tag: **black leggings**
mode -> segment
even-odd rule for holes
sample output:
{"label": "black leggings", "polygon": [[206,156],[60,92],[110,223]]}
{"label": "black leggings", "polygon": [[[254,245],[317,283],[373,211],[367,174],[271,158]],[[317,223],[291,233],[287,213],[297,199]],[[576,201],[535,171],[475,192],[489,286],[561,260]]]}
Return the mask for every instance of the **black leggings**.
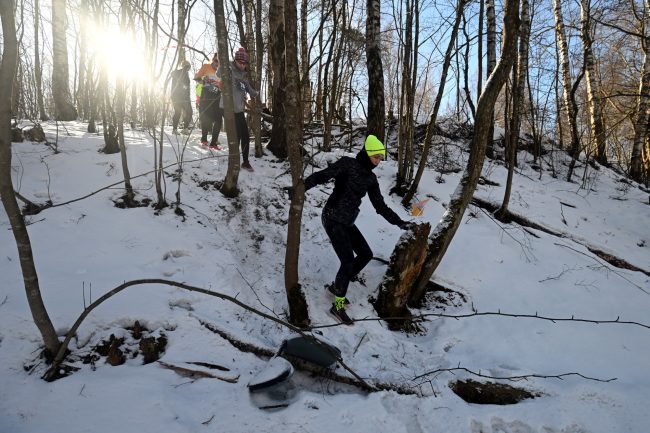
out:
{"label": "black leggings", "polygon": [[207,90],[202,93],[199,107],[201,130],[201,141],[207,141],[207,134],[211,131],[211,144],[216,143],[222,126],[222,121],[223,111],[220,107],[220,98],[218,95],[216,98],[211,95],[207,95],[208,91]]}
{"label": "black leggings", "polygon": [[354,277],[369,263],[373,256],[373,253],[368,244],[356,225],[346,226],[322,215],[322,223],[335,251],[341,263],[334,282],[334,291],[336,296],[345,297],[350,280]]}
{"label": "black leggings", "polygon": [[183,128],[189,128],[192,123],[192,107],[189,99],[185,101],[177,101],[173,102],[174,113],[172,119],[172,125],[174,130],[176,130],[178,126],[181,117],[181,113],[183,113]]}
{"label": "black leggings", "polygon": [[245,116],[245,112],[239,113],[234,113],[235,123],[237,138],[241,147],[242,158],[244,163],[248,161],[249,147],[250,137],[248,129],[248,125]]}

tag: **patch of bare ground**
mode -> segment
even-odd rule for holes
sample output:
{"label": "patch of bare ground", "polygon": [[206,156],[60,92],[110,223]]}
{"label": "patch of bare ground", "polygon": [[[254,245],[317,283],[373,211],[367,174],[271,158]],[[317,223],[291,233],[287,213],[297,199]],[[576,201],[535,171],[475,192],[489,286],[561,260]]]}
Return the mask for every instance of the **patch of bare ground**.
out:
{"label": "patch of bare ground", "polygon": [[508,405],[515,404],[523,400],[536,398],[543,394],[529,391],[521,388],[514,387],[510,385],[491,382],[478,382],[470,379],[465,381],[461,380],[449,383],[451,390],[468,403],[481,404]]}

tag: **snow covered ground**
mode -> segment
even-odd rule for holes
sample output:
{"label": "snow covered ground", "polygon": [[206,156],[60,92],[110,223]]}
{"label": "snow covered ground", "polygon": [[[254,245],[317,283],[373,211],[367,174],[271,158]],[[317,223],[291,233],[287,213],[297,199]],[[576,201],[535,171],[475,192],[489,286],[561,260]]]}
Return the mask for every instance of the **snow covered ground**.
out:
{"label": "snow covered ground", "polygon": [[[4,211],[0,217],[0,433],[145,432],[357,432],[644,433],[650,424],[647,401],[650,390],[650,276],[641,272],[614,267],[588,250],[600,250],[650,272],[650,208],[647,194],[608,169],[578,168],[574,183],[564,182],[566,167],[556,154],[557,179],[552,177],[547,155],[541,174],[530,167],[531,156],[521,152],[510,207],[512,211],[563,236],[499,223],[477,206],[471,206],[433,280],[455,291],[445,310],[434,304],[416,313],[464,314],[493,312],[544,317],[636,322],[645,325],[545,320],[541,318],[482,315],[459,319],[430,317],[418,335],[391,331],[379,320],[358,321],[354,326],[321,327],[317,332],[340,349],[345,363],[368,382],[378,381],[411,388],[417,396],[388,391],[370,393],[298,372],[274,394],[249,394],[246,384],[266,366],[268,359],[238,349],[208,327],[216,328],[235,339],[274,353],[291,331],[221,299],[164,285],[135,285],[108,300],[89,315],[70,344],[78,372],[49,384],[39,378],[47,368],[39,358],[40,338],[28,309],[15,243]],[[182,155],[184,160],[180,195],[185,218],[166,207],[157,216],[151,207],[122,210],[113,204],[123,193],[120,156],[97,153],[103,138],[85,132],[85,124],[71,122],[59,134],[58,155],[42,143],[13,143],[13,178],[16,191],[35,202],[64,203],[27,218],[43,299],[57,331],[64,335],[86,305],[123,282],[143,278],[163,278],[223,293],[266,313],[286,318],[283,272],[288,201],[281,188],[290,184],[287,164],[269,155],[250,159],[256,171],[239,173],[240,197],[228,200],[206,182],[222,181],[227,167],[227,152],[212,152],[193,145],[199,138],[195,132]],[[332,185],[309,190],[303,216],[300,275],[314,326],[334,324],[327,312],[331,299],[324,286],[332,280],[339,264],[320,223],[320,210]],[[168,344],[160,362],[206,372],[221,378],[185,377],[157,362],[144,365],[140,355],[115,368],[102,358],[89,365],[78,360],[111,335],[124,338],[132,353],[139,347],[127,329],[137,320],[155,336],[165,335]],[[438,222],[461,174],[444,174],[431,170],[424,174],[418,198],[432,197],[420,218],[413,218],[388,191],[394,182],[396,163],[389,159],[376,170],[387,203],[406,220]],[[466,404],[448,385],[459,379],[507,383],[541,395],[512,406]],[[401,232],[377,215],[366,198],[357,224],[379,258],[388,258]],[[387,266],[373,260],[362,274],[365,284],[351,283],[349,314],[356,319],[377,317],[369,302]],[[126,131],[131,176],[151,172],[154,154],[152,142],[144,132]],[[507,170],[502,165],[486,160],[483,176],[499,186],[480,185],[475,196],[498,205],[502,200]],[[132,180],[139,199],[156,197],[151,173]],[[183,145],[171,136],[164,153],[165,164],[175,163]],[[557,378],[530,377],[516,382],[477,377],[466,370],[492,377],[576,374]],[[172,176],[176,167],[168,167],[166,179],[166,199],[173,203],[178,186]],[[321,168],[344,153],[318,154],[314,160]],[[267,411],[258,407],[271,404],[279,397],[282,407]],[[217,364],[220,371],[190,362]],[[46,131],[52,140],[55,126],[48,125]],[[339,366],[336,373],[350,375]]]}

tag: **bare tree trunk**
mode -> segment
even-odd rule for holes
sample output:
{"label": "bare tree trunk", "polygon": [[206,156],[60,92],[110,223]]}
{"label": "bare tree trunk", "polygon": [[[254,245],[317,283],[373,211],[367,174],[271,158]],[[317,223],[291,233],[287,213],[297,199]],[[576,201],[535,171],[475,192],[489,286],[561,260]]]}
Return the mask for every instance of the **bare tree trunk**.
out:
{"label": "bare tree trunk", "polygon": [[[487,65],[486,74],[489,79],[496,67],[496,25],[495,0],[485,0],[486,12],[486,22],[487,42],[486,47]],[[494,116],[492,112],[492,116],[489,120],[488,141],[486,149],[486,155],[490,158],[494,158],[493,144],[494,138]]]}
{"label": "bare tree trunk", "polygon": [[504,196],[501,206],[495,214],[496,218],[504,222],[508,221],[509,212],[508,207],[511,194],[514,169],[516,165],[517,152],[524,101],[524,93],[526,81],[526,72],[528,69],[528,48],[530,29],[529,7],[528,0],[521,0],[521,18],[519,48],[519,55],[514,64],[513,71],[514,72],[512,98],[512,118],[510,124],[510,130],[508,135],[506,148],[508,153],[508,171]]}
{"label": "bare tree trunk", "polygon": [[606,136],[599,93],[599,87],[596,74],[594,57],[592,47],[593,42],[591,34],[592,30],[590,12],[591,4],[591,0],[581,0],[581,38],[583,43],[584,53],[585,73],[587,89],[587,94],[590,117],[590,122],[592,134],[592,139],[595,140],[595,149],[596,160],[603,165],[607,165]]}
{"label": "bare tree trunk", "polygon": [[308,41],[308,0],[301,0],[300,23],[301,21],[300,32],[300,40],[301,92],[301,98],[303,110],[303,120],[308,120],[311,116],[311,100],[310,69],[310,65]]}
{"label": "bare tree trunk", "polygon": [[302,181],[302,165],[300,149],[303,128],[302,117],[299,68],[298,63],[297,36],[297,19],[296,2],[292,0],[284,0],[285,55],[287,76],[286,85],[286,98],[287,102],[286,111],[286,125],[292,183],[296,186],[296,194],[293,198],[289,211],[287,238],[287,246],[285,260],[285,286],[289,308],[289,322],[296,326],[305,327],[309,325],[309,317],[306,300],[303,292],[299,283],[298,266],[302,210],[304,201],[304,185]]}
{"label": "bare tree trunk", "polygon": [[185,39],[187,27],[186,21],[187,17],[188,9],[188,0],[177,0],[177,51],[178,55],[176,63],[180,65],[181,61],[186,59],[185,48]]}
{"label": "bare tree trunk", "polygon": [[[322,56],[318,55],[317,84],[315,102],[315,119],[319,120],[323,119],[323,63]],[[323,53],[324,47],[324,36],[321,25],[321,28],[318,34],[318,45],[319,53]],[[321,16],[325,16],[326,5],[330,3],[327,1],[321,1]]]}
{"label": "bare tree trunk", "polygon": [[55,116],[56,120],[68,121],[77,119],[77,111],[72,103],[72,99],[69,88],[68,57],[67,50],[66,25],[66,0],[52,0],[52,7],[53,66],[52,79],[52,88],[55,107]]}
{"label": "bare tree trunk", "polygon": [[[527,113],[529,117],[529,121],[533,143],[533,163],[537,163],[542,154],[542,148],[544,125],[547,119],[546,110],[538,108],[537,104],[534,104],[533,86],[530,81],[531,77],[528,68],[525,72],[526,80],[528,91],[528,99],[529,101]],[[546,99],[544,107],[547,107],[551,96],[550,91],[546,95]],[[540,180],[542,172],[540,169]],[[531,21],[534,19],[531,15]]]}
{"label": "bare tree trunk", "polygon": [[[336,107],[333,106],[334,99],[333,95],[336,90],[336,82],[338,78],[337,74],[340,55],[341,54],[334,49],[339,42],[339,36],[338,36],[340,16],[336,10],[340,0],[332,0],[332,7],[333,14],[332,27],[332,34],[330,48],[325,66],[323,92],[323,151],[327,152],[331,151],[331,145],[332,137],[331,133],[332,127],[332,120]],[[330,65],[332,68],[333,73],[330,73]]]}
{"label": "bare tree trunk", "polygon": [[88,34],[88,2],[82,2],[80,6],[79,27],[78,41],[79,47],[79,72],[75,94],[75,100],[78,110],[78,114],[81,120],[86,120],[89,116],[89,110],[87,86],[89,71],[88,64],[89,64],[87,44]]}
{"label": "bare tree trunk", "polygon": [[285,48],[284,41],[285,37],[284,18],[284,0],[271,0],[269,8],[269,54],[272,70],[272,76],[273,104],[272,108],[273,118],[273,125],[271,133],[271,139],[266,148],[278,158],[286,158],[288,155],[288,150],[285,125],[286,125],[285,113],[286,103],[286,82],[287,78],[285,68]]}
{"label": "bare tree trunk", "polygon": [[475,108],[469,86],[469,69],[470,49],[471,41],[467,29],[467,23],[464,12],[462,18],[463,24],[462,28],[465,41],[465,49],[463,55],[463,61],[464,65],[463,70],[464,90],[466,99],[466,103],[470,110],[471,116],[471,121],[473,121],[475,117]]}
{"label": "bare tree trunk", "polygon": [[368,77],[368,111],[367,128],[368,134],[374,134],[380,141],[385,142],[385,112],[384,79],[383,66],[381,56],[380,34],[381,30],[381,0],[367,0],[366,39],[366,61]]}
{"label": "bare tree trunk", "polygon": [[[338,55],[335,64],[334,72],[336,75],[336,81],[334,87],[333,120],[335,119],[341,122],[345,122],[346,118],[346,95],[350,89],[346,87],[347,82],[347,77],[353,75],[353,69],[349,65],[349,61],[353,55],[351,51],[351,39],[346,37],[352,30],[352,24],[357,0],[350,2],[345,2],[342,4],[341,27],[341,35],[336,52]],[[340,140],[339,145],[344,143]],[[347,61],[343,60],[347,57]]]}
{"label": "bare tree trunk", "polygon": [[[261,23],[262,19],[261,0],[257,0],[258,6],[255,11],[256,15],[253,18],[252,2],[245,2],[245,10],[248,21],[247,42],[252,48],[251,64],[255,66],[251,70],[251,79],[253,87],[260,90],[261,96],[262,70],[264,47],[262,40]],[[258,96],[255,101],[254,105],[250,115],[250,124],[254,139],[255,156],[259,158],[263,156],[264,152],[261,139],[261,102]],[[255,30],[253,30],[252,22],[255,22]]]}
{"label": "bare tree trunk", "polygon": [[440,86],[437,92],[433,110],[427,128],[423,150],[417,172],[414,180],[402,201],[402,206],[409,206],[417,190],[425,168],[433,136],[433,133],[438,114],[444,94],[447,77],[451,61],[452,52],[456,43],[460,21],[463,13],[464,8],[468,0],[459,0],[456,10],[456,16],[445,55],[440,80]]}
{"label": "bare tree trunk", "polygon": [[[163,161],[164,139],[164,132],[165,116],[166,110],[162,110],[161,119],[161,127],[159,136],[156,136],[156,127],[151,127],[151,134],[153,138],[154,160],[154,182],[157,200],[155,205],[155,209],[158,210],[162,209],[168,206],[165,196]],[[178,206],[181,198],[177,195],[177,204]]]}
{"label": "bare tree trunk", "polygon": [[[20,84],[26,81],[23,71],[23,66],[20,61],[20,57],[17,65],[16,74],[15,72],[16,77],[13,83],[14,88],[13,89],[12,107],[11,111],[14,116],[18,118],[25,118],[26,108],[23,86]],[[25,22],[24,15],[24,11],[25,9],[23,0],[17,6],[16,16],[19,22],[21,23]],[[20,24],[17,36],[17,42],[19,47],[23,47],[23,40],[25,28],[26,26]]]}
{"label": "bare tree trunk", "polygon": [[99,103],[98,98],[97,84],[94,79],[92,75],[89,74],[88,77],[87,90],[89,94],[88,96],[89,108],[89,116],[88,121],[87,132],[92,133],[97,133],[96,121],[97,117],[97,112]]}
{"label": "bare tree trunk", "polygon": [[484,160],[486,147],[489,139],[490,125],[494,109],[494,105],[500,91],[507,78],[516,54],[517,42],[519,0],[507,0],[505,7],[504,18],[503,46],[500,61],[489,78],[477,105],[477,114],[470,154],[465,171],[451,199],[446,211],[438,225],[429,238],[426,263],[413,289],[408,305],[419,305],[424,297],[427,284],[442,259],[460,224],[464,213],[473,195],[480,176]]}
{"label": "bare tree trunk", "polygon": [[[118,77],[116,85],[116,97],[117,133],[118,142],[120,150],[122,169],[125,185],[125,195],[124,200],[127,207],[131,207],[135,205],[135,194],[131,182],[131,178],[129,169],[124,136],[125,107],[126,91],[125,81],[123,77]],[[130,14],[127,0],[121,0],[121,7],[120,27],[122,32],[126,33],[128,26],[127,19]]]}
{"label": "bare tree trunk", "polygon": [[412,170],[413,150],[412,133],[413,135],[413,100],[412,89],[410,85],[410,78],[412,73],[413,63],[413,47],[412,42],[413,28],[413,2],[410,0],[406,0],[405,4],[406,14],[403,33],[403,37],[404,41],[403,45],[402,72],[400,98],[400,111],[398,139],[398,170],[396,178],[396,185],[399,190],[410,184],[413,176]]}
{"label": "bare tree trunk", "polygon": [[648,117],[648,107],[650,96],[650,37],[648,33],[650,25],[650,0],[645,0],[645,7],[643,11],[641,27],[642,32],[641,45],[644,55],[644,59],[639,81],[639,93],[634,124],[634,139],[630,164],[630,177],[638,182],[642,181],[644,172],[643,167],[643,147],[646,140]]}
{"label": "bare tree trunk", "polygon": [[[154,60],[158,45],[158,36],[159,0],[154,0],[153,7],[152,20],[150,25],[145,33],[145,59],[146,57],[145,68],[146,74],[150,76],[154,76],[153,66],[155,62]],[[156,114],[159,110],[159,100],[155,95],[154,90],[149,86],[143,86],[144,116],[143,123],[143,127],[147,129],[153,129],[156,125]],[[147,20],[143,20],[145,29],[147,27]],[[160,125],[164,126],[164,122]]]}
{"label": "bare tree trunk", "polygon": [[477,55],[477,98],[481,95],[482,91],[483,75],[483,28],[483,22],[485,15],[485,4],[486,0],[479,0],[478,32]]}
{"label": "bare tree trunk", "polygon": [[243,46],[246,42],[246,34],[242,17],[243,14],[242,9],[243,9],[242,0],[229,0],[230,8],[225,11],[229,13],[230,20],[234,16],[234,20],[238,33],[240,44]]}
{"label": "bare tree trunk", "polygon": [[238,178],[240,167],[240,154],[236,131],[234,129],[235,122],[234,117],[232,86],[232,77],[230,68],[230,64],[228,44],[228,36],[225,19],[223,0],[213,0],[218,46],[218,50],[219,62],[221,66],[222,96],[222,100],[224,108],[224,125],[226,130],[227,136],[229,154],[227,171],[225,179],[220,191],[227,197],[235,197],[239,195],[238,184]]}
{"label": "bare tree trunk", "polygon": [[650,115],[649,117],[646,132],[644,148],[642,156],[643,164],[644,176],[644,180],[646,187],[650,187]]}
{"label": "bare tree trunk", "polygon": [[47,121],[48,117],[45,110],[43,94],[42,77],[42,69],[40,57],[40,46],[39,42],[40,38],[40,29],[41,25],[39,0],[35,0],[34,7],[34,69],[36,89],[37,101],[40,121]]}
{"label": "bare tree trunk", "polygon": [[119,141],[117,135],[117,121],[114,109],[111,100],[108,88],[108,83],[107,74],[104,68],[102,67],[99,74],[98,93],[102,106],[102,128],[104,140],[104,147],[102,148],[102,152],[108,154],[114,154],[120,152]]}
{"label": "bare tree trunk", "polygon": [[58,350],[60,344],[55,330],[42,299],[39,283],[34,261],[30,240],[23,217],[15,197],[11,176],[11,120],[12,92],[18,58],[18,45],[16,36],[13,0],[2,0],[0,4],[0,18],[2,23],[3,43],[2,60],[0,66],[0,197],[5,211],[9,219],[12,231],[16,242],[27,299],[34,322],[40,332],[46,351],[49,355],[54,356]]}
{"label": "bare tree trunk", "polygon": [[126,90],[124,80],[123,78],[118,78],[116,85],[116,95],[115,99],[116,109],[116,116],[117,136],[120,152],[122,169],[125,186],[125,197],[124,195],[125,204],[129,207],[133,206],[135,194],[131,182],[130,172],[128,166],[128,161],[124,137],[125,105],[125,96]]}
{"label": "bare tree trunk", "polygon": [[[485,0],[485,15],[487,40],[486,47],[487,67],[485,71],[487,77],[489,78],[497,64],[497,36],[496,13],[494,9],[494,0]],[[494,112],[490,121],[490,131],[488,134],[488,142],[485,154],[490,158],[494,158]]]}

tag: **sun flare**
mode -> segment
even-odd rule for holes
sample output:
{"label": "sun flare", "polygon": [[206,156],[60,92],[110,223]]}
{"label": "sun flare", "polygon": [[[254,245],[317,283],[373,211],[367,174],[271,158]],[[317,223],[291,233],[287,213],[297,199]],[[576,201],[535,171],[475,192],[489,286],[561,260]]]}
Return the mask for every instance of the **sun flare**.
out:
{"label": "sun flare", "polygon": [[145,61],[144,49],[141,42],[131,32],[122,32],[117,28],[111,27],[106,29],[97,31],[93,33],[93,46],[98,59],[107,70],[109,78],[122,78],[129,82],[137,82],[147,80],[147,75]]}

